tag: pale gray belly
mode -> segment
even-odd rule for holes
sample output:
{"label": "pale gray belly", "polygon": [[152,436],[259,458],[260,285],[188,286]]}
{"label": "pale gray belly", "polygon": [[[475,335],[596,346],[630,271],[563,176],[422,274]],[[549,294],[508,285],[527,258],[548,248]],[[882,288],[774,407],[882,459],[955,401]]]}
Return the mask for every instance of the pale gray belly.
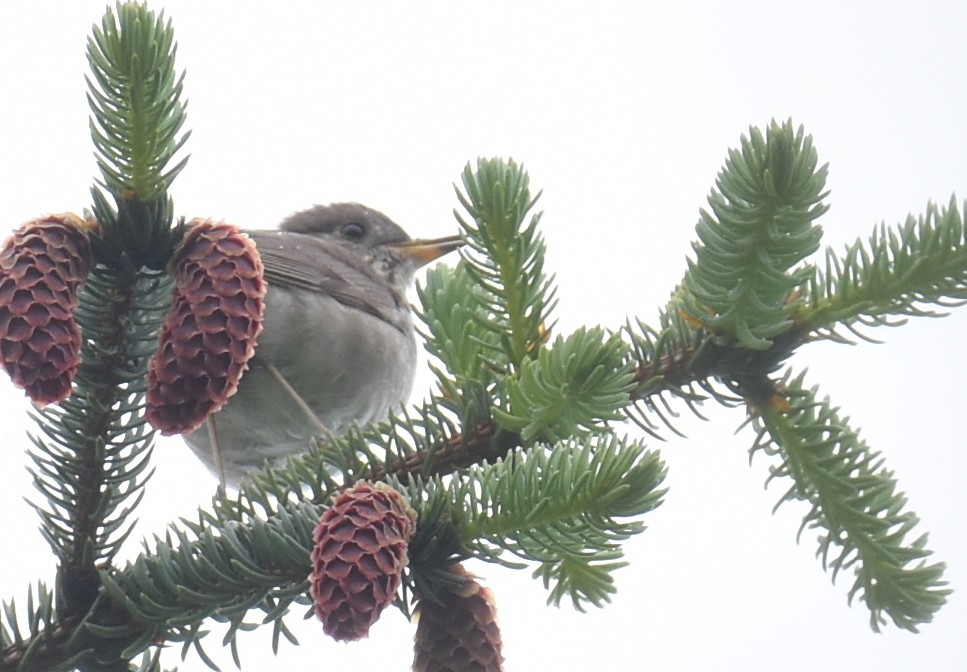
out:
{"label": "pale gray belly", "polygon": [[[249,470],[262,467],[266,460],[281,462],[284,457],[306,451],[311,438],[320,434],[317,426],[265,366],[270,361],[329,431],[339,435],[355,421],[363,423],[384,418],[393,409],[405,402],[411,391],[415,369],[416,351],[409,311],[405,308],[405,331],[362,311],[347,307],[330,298],[300,290],[274,291],[270,286],[266,299],[265,328],[259,337],[257,351],[236,393],[214,417],[228,483],[235,483]],[[194,452],[209,468],[215,471],[207,425],[184,437]]]}

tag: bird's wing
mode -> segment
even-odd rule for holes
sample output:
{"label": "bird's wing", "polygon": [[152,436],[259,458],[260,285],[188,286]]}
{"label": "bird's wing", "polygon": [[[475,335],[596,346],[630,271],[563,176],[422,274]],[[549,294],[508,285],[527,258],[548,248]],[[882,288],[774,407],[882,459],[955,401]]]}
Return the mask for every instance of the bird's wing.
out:
{"label": "bird's wing", "polygon": [[249,231],[248,235],[255,243],[264,265],[264,276],[269,286],[289,287],[324,292],[342,304],[365,311],[392,324],[397,323],[394,317],[399,311],[399,299],[385,282],[373,276],[370,268],[354,264],[349,251],[333,241],[292,232]]}

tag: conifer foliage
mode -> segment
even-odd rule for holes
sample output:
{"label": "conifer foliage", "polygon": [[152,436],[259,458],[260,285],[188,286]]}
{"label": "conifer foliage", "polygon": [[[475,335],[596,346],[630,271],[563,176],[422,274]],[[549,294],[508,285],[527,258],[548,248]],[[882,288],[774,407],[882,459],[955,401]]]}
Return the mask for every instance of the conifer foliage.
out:
{"label": "conifer foliage", "polygon": [[803,528],[820,530],[818,554],[825,569],[854,576],[847,597],[865,603],[873,630],[890,624],[914,631],[941,610],[949,590],[893,474],[844,417],[791,363],[796,350],[818,339],[847,342],[876,328],[967,302],[967,237],[958,203],[928,207],[925,214],[814,261],[821,243],[826,171],[809,135],[789,121],[752,129],[729,154],[697,224],[692,256],[655,326],[637,319],[615,329],[590,325],[565,334],[555,331],[555,279],[544,270],[545,245],[527,172],[515,161],[487,158],[467,165],[457,189],[457,222],[467,243],[456,266],[432,268],[419,288],[420,318],[436,381],[427,400],[373,426],[355,428],[281,467],[267,469],[190,520],[176,521],[126,565],[115,562],[151,476],[153,425],[167,432],[196,426],[234,390],[259,333],[264,287],[257,252],[234,227],[208,221],[176,222],[169,187],[185,164],[185,111],[171,23],[138,2],[122,2],[108,11],[89,41],[91,128],[99,169],[90,215],[38,218],[16,231],[0,253],[0,362],[37,405],[30,467],[40,496],[33,504],[59,567],[52,586],[44,581],[5,603],[0,624],[0,670],[161,670],[157,645],[179,643],[208,663],[203,640],[211,620],[222,623],[238,664],[237,635],[254,627],[271,626],[276,649],[295,610],[324,621],[319,634],[357,640],[390,603],[418,619],[414,669],[501,670],[503,657],[494,595],[461,564],[470,558],[535,573],[553,602],[568,601],[580,609],[605,605],[615,591],[614,572],[624,566],[622,543],[645,530],[646,515],[661,505],[666,468],[658,452],[626,434],[632,421],[653,438],[674,432],[678,410],[713,402],[745,407],[755,438],[750,450],[772,461],[771,478],[785,489],[778,503],[806,502]]}

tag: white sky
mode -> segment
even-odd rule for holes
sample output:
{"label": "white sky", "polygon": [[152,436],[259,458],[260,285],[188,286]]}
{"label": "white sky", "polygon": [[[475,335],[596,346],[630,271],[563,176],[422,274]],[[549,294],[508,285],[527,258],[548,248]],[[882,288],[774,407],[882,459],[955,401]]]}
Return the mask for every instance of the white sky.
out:
{"label": "white sky", "polygon": [[[358,200],[385,212],[417,236],[454,232],[452,184],[467,161],[500,154],[523,161],[542,196],[549,269],[559,278],[559,331],[589,323],[616,327],[630,314],[652,322],[683,270],[698,213],[727,152],[750,126],[788,117],[806,125],[829,168],[832,210],[823,218],[827,243],[839,248],[884,220],[892,225],[928,202],[967,196],[967,32],[967,6],[960,2],[806,3],[618,3],[276,3],[194,2],[152,2],[175,21],[180,69],[187,68],[191,161],[172,189],[178,214],[223,218],[246,227],[269,228],[292,211],[320,202]],[[709,406],[707,424],[685,416],[680,426],[691,436],[660,446],[670,469],[667,502],[647,519],[649,530],[625,546],[632,565],[617,574],[619,592],[609,607],[584,614],[544,606],[546,593],[526,572],[480,567],[498,599],[508,670],[654,669],[839,670],[964,669],[967,577],[964,411],[966,309],[953,316],[875,333],[885,345],[811,345],[793,359],[887,458],[956,590],[943,612],[917,636],[891,628],[873,635],[863,605],[846,606],[847,575],[834,587],[815,558],[813,536],[795,544],[802,506],[769,513],[784,486],[762,491],[769,464],[761,457],[748,467],[749,431],[733,435],[743,413]],[[84,95],[85,41],[105,1],[0,3],[0,220],[7,231],[37,214],[85,208],[94,170]],[[24,401],[5,377],[0,381],[5,447],[0,470],[4,538],[2,599],[24,601],[28,581],[52,578],[52,559],[23,496],[37,500],[26,473]],[[314,620],[299,629],[301,648],[286,646],[275,663],[261,634],[242,636],[243,668],[409,670],[412,629],[397,612],[389,610],[365,642],[342,646],[329,641]],[[157,472],[141,508],[144,535],[209,499],[214,484],[179,441],[171,439],[156,449]],[[231,670],[216,633],[206,644]],[[194,656],[180,670],[205,669]]]}

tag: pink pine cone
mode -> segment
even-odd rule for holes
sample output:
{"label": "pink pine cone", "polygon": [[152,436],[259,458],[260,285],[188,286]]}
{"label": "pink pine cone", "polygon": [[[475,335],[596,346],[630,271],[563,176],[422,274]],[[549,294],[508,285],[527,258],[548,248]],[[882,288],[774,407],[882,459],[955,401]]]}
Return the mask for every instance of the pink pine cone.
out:
{"label": "pink pine cone", "polygon": [[385,607],[392,603],[401,583],[403,570],[408,562],[407,545],[413,533],[416,516],[402,495],[385,484],[361,481],[336,496],[331,506],[323,515],[314,532],[314,545],[311,556],[310,593],[314,601],[316,614],[323,624],[324,632],[338,641],[353,641],[365,637]]}
{"label": "pink pine cone", "polygon": [[256,339],[262,328],[265,290],[261,260],[253,242],[237,227],[223,222],[195,219],[188,223],[188,230],[175,252],[173,265],[176,281],[171,307],[162,325],[158,349],[148,366],[147,419],[165,436],[190,431],[200,426],[210,414],[220,409],[237,389],[240,379],[255,351]]}
{"label": "pink pine cone", "polygon": [[0,254],[0,363],[17,386],[38,406],[61,401],[69,396],[80,359],[81,334],[74,318],[78,289],[91,267],[92,256],[88,230],[96,225],[70,213],[29,220],[6,241]]}
{"label": "pink pine cone", "polygon": [[450,570],[465,579],[462,585],[449,592],[442,591],[434,596],[436,600],[426,597],[420,599],[416,607],[417,629],[415,638],[413,672],[503,672],[502,641],[499,627],[497,623],[495,601],[490,590],[480,585],[472,574],[467,573],[459,564]]}

